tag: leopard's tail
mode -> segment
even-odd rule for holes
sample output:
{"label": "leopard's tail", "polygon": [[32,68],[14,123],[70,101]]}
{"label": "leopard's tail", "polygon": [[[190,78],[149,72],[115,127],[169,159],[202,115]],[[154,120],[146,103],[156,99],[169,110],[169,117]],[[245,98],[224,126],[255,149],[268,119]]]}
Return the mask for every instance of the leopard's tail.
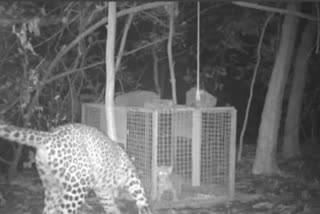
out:
{"label": "leopard's tail", "polygon": [[26,145],[31,146],[37,148],[42,145],[44,141],[50,134],[49,132],[38,131],[30,129],[22,128],[4,123],[4,122],[0,121],[0,138],[2,138],[11,141],[17,142],[17,143]]}

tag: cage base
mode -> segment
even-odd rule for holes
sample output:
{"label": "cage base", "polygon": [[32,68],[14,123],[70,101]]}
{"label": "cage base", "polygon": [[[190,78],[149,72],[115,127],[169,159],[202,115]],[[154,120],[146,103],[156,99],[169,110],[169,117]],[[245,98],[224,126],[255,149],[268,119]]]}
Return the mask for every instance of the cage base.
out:
{"label": "cage base", "polygon": [[227,195],[228,190],[227,187],[220,185],[202,185],[198,187],[185,186],[182,191],[181,195],[177,201],[173,201],[170,197],[166,200],[156,201],[153,202],[153,207],[155,210],[168,209],[191,208],[199,208],[224,203],[230,201],[230,199]]}
{"label": "cage base", "polygon": [[212,196],[208,196],[205,198],[190,198],[182,200],[177,201],[159,202],[158,202],[152,206],[154,210],[173,209],[178,209],[193,208],[191,209],[208,207],[212,206],[229,202],[230,201],[228,197],[224,196],[218,196],[220,197]]}

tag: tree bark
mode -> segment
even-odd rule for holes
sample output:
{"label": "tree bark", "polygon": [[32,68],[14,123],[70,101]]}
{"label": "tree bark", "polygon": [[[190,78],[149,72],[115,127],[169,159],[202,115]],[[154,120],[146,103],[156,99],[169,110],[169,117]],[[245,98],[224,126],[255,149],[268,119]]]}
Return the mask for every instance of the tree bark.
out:
{"label": "tree bark", "polygon": [[291,158],[299,156],[301,154],[299,140],[300,115],[302,107],[303,96],[303,92],[305,87],[305,82],[308,65],[308,60],[313,47],[316,30],[316,26],[314,22],[309,21],[302,35],[302,39],[298,48],[296,57],[295,58],[295,62],[294,73],[291,91],[289,99],[288,108],[285,124],[284,133],[284,142],[282,146],[282,156],[286,158]]}
{"label": "tree bark", "polygon": [[[262,114],[261,123],[259,128],[259,132],[256,153],[254,164],[252,170],[253,174],[264,174],[268,175],[278,173],[280,172],[276,161],[276,155],[278,135],[279,126],[285,85],[289,71],[296,38],[296,34],[298,25],[298,19],[296,16],[286,15],[282,27],[282,31],[279,49],[274,66],[269,84],[264,107]],[[298,11],[299,4],[289,3],[286,9],[293,11]]]}

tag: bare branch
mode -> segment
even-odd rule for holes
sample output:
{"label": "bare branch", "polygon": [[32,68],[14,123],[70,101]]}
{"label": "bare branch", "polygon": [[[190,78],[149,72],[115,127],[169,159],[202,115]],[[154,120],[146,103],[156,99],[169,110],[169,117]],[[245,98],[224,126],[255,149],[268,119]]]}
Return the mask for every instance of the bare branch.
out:
{"label": "bare branch", "polygon": [[121,39],[120,48],[119,46],[118,56],[116,60],[115,69],[115,74],[120,69],[120,65],[122,57],[122,56],[124,49],[127,38],[128,32],[129,30],[134,17],[135,13],[131,13],[128,18],[124,28],[123,34]]}
{"label": "bare branch", "polygon": [[153,45],[164,41],[168,39],[168,37],[166,36],[164,37],[159,39],[153,42],[149,43],[145,45],[135,49],[127,52],[122,55],[123,56],[131,54],[138,51],[142,49],[144,49],[150,46],[154,46]]}
{"label": "bare branch", "polygon": [[300,12],[285,10],[286,9],[281,9],[268,6],[261,5],[253,3],[243,2],[231,2],[234,4],[243,7],[252,8],[260,10],[262,10],[270,12],[274,12],[283,14],[288,15],[294,15],[299,17],[302,18],[313,21],[320,21],[320,20],[312,16],[310,16]]}
{"label": "bare branch", "polygon": [[144,11],[141,12],[144,14],[155,21],[156,22],[165,28],[169,29],[169,26],[164,22],[155,16],[150,14],[151,13],[148,13]]}

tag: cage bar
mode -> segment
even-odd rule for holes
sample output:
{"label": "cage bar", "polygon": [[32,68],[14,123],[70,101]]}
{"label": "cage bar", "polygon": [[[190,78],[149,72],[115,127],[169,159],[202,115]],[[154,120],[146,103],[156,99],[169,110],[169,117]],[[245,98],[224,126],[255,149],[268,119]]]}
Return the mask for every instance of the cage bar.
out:
{"label": "cage bar", "polygon": [[200,186],[200,177],[201,171],[200,173],[201,167],[201,156],[200,158],[201,152],[201,123],[200,119],[201,115],[201,111],[199,109],[195,109],[193,112],[192,123],[193,128],[192,131],[192,186]]}
{"label": "cage bar", "polygon": [[[156,109],[153,113],[153,129],[152,148],[152,169],[156,169],[157,168],[157,164],[158,156],[157,157],[158,151],[157,149],[158,145],[158,112]],[[152,182],[151,199],[154,200],[156,199],[157,193],[157,172],[156,170],[152,170]]]}

